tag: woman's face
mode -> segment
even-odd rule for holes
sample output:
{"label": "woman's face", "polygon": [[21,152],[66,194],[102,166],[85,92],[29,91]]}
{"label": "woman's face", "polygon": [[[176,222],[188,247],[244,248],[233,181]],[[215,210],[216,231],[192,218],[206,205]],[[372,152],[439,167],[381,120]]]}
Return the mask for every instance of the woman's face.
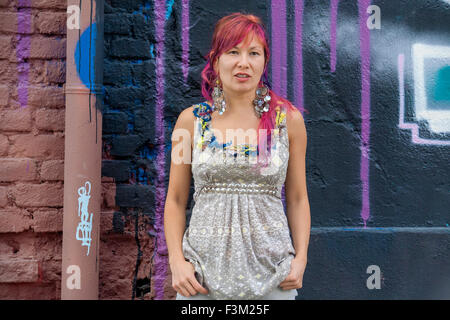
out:
{"label": "woman's face", "polygon": [[[237,46],[226,51],[217,59],[214,69],[218,75],[223,87],[223,90],[230,94],[237,93],[241,94],[242,93],[251,91],[255,91],[261,79],[265,65],[265,58],[263,45],[254,37],[249,45],[245,48],[243,48],[246,39],[239,44]],[[244,73],[248,75],[248,78],[241,78],[237,77],[237,73]]]}

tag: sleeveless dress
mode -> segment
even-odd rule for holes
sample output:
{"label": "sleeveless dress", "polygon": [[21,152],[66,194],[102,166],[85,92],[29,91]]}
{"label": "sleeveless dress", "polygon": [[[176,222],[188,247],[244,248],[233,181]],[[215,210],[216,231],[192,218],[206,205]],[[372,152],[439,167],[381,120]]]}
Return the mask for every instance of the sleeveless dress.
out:
{"label": "sleeveless dress", "polygon": [[233,146],[231,142],[219,144],[210,126],[212,107],[206,102],[194,105],[195,125],[191,168],[194,180],[194,204],[189,225],[183,234],[182,247],[185,259],[194,265],[196,277],[200,284],[209,291],[208,296],[213,299],[222,300],[238,299],[243,300],[257,300],[271,292],[286,278],[290,271],[290,265],[295,254],[281,197],[281,190],[285,181],[289,155],[289,143],[286,122],[286,112],[284,108],[278,107],[275,127],[271,136],[271,148],[268,165],[261,169],[253,169],[260,147],[247,144]]}

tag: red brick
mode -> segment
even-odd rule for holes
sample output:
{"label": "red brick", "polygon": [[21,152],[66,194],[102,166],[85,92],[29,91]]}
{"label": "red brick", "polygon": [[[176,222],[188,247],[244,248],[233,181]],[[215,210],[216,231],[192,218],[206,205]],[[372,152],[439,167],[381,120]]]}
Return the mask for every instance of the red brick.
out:
{"label": "red brick", "polygon": [[0,0],[0,7],[7,7],[11,4],[10,3],[11,0]]}
{"label": "red brick", "polygon": [[44,134],[36,136],[32,134],[25,134],[23,135],[14,135],[10,136],[11,146],[10,145],[9,155],[19,157],[29,157],[37,159],[64,159],[64,138],[62,134]]}
{"label": "red brick", "polygon": [[66,1],[56,0],[35,0],[31,1],[31,7],[36,8],[40,8],[57,9],[61,9],[65,10],[67,7],[67,3]]}
{"label": "red brick", "polygon": [[113,208],[117,205],[115,203],[116,191],[116,184],[114,183],[102,183],[102,190],[103,206],[106,208]]}
{"label": "red brick", "polygon": [[2,158],[0,161],[0,182],[28,181],[37,180],[37,168],[35,160],[26,159],[6,158]]}
{"label": "red brick", "polygon": [[49,160],[43,162],[41,168],[41,180],[58,181],[63,181],[64,179],[64,161],[62,160]]}
{"label": "red brick", "polygon": [[30,86],[28,90],[28,104],[32,106],[41,107],[65,107],[65,100],[64,89],[60,87],[38,86]]}
{"label": "red brick", "polygon": [[31,112],[30,108],[22,108],[20,109],[12,109],[0,111],[0,130],[5,131],[30,131],[32,123]]}
{"label": "red brick", "polygon": [[53,60],[49,60],[51,61],[46,61],[45,74],[45,83],[59,83],[61,84],[66,82],[66,63],[65,61]]}
{"label": "red brick", "polygon": [[45,84],[45,76],[46,60],[33,59],[29,61],[28,86],[29,84],[29,86]]}
{"label": "red brick", "polygon": [[1,37],[0,35],[0,59],[7,59],[11,58],[12,54],[14,54],[12,46],[13,40],[13,36],[2,35]]}
{"label": "red brick", "polygon": [[6,206],[8,202],[7,195],[7,188],[5,187],[0,187],[0,207],[4,207]]}
{"label": "red brick", "polygon": [[39,12],[34,19],[35,29],[36,32],[42,34],[66,34],[66,25],[67,13],[53,12]]}
{"label": "red brick", "polygon": [[8,153],[9,147],[9,141],[7,137],[3,135],[0,135],[0,156],[6,155]]}
{"label": "red brick", "polygon": [[60,300],[61,297],[60,292],[60,286],[59,284],[61,281],[50,283],[41,283],[37,282],[33,283],[8,283],[0,284],[0,299],[3,300]]}
{"label": "red brick", "polygon": [[58,232],[63,230],[63,210],[53,209],[40,209],[33,212],[33,216],[32,227],[35,232]]}
{"label": "red brick", "polygon": [[41,130],[58,131],[64,131],[65,121],[65,109],[40,109],[36,111],[35,119],[36,123],[36,127]]}
{"label": "red brick", "polygon": [[17,33],[17,13],[11,12],[3,12],[5,13],[0,13],[0,30],[3,32]]}
{"label": "red brick", "polygon": [[0,209],[0,233],[18,233],[30,229],[32,220],[30,216],[27,211],[17,208],[10,207],[8,208]]}
{"label": "red brick", "polygon": [[47,59],[56,58],[66,58],[66,39],[59,39],[51,38],[40,36],[33,36],[31,40],[31,46],[29,56],[31,58]]}
{"label": "red brick", "polygon": [[101,210],[100,229],[100,233],[103,234],[108,234],[113,232],[113,222],[114,214],[115,210],[111,210],[109,209],[107,210]]}
{"label": "red brick", "polygon": [[58,183],[59,184],[42,183],[44,184],[19,184],[11,188],[13,197],[15,200],[15,204],[20,207],[63,207],[63,185]]}
{"label": "red brick", "polygon": [[9,97],[10,87],[6,86],[7,85],[3,85],[1,86],[0,87],[0,106],[6,106],[8,103]]}
{"label": "red brick", "polygon": [[17,78],[17,74],[16,65],[9,62],[10,61],[4,60],[0,60],[0,71],[1,69],[0,76],[0,82],[4,84],[15,82]]}
{"label": "red brick", "polygon": [[37,282],[39,275],[38,260],[12,259],[7,260],[0,260],[0,270],[3,270],[0,273],[0,283],[16,283]]}

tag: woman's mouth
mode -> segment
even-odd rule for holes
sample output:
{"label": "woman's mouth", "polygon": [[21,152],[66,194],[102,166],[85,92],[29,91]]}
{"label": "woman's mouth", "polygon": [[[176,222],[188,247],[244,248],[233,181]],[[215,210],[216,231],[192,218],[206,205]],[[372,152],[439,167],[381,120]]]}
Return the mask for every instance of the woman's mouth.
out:
{"label": "woman's mouth", "polygon": [[247,81],[250,77],[251,76],[240,74],[234,76],[239,80],[237,81],[243,82]]}

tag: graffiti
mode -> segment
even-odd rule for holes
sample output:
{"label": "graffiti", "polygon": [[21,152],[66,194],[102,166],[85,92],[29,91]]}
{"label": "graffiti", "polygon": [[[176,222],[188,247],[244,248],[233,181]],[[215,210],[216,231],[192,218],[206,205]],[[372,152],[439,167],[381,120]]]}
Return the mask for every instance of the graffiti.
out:
{"label": "graffiti", "polygon": [[431,131],[438,133],[446,133],[450,132],[450,110],[449,106],[450,100],[450,46],[445,46],[429,45],[417,43],[412,46],[412,53],[414,73],[415,113],[417,120],[424,120],[428,122]]}
{"label": "graffiti", "polygon": [[302,107],[300,110],[303,114],[304,101],[303,92],[303,31],[303,22],[304,0],[298,0],[294,1],[295,23],[295,33],[294,46],[295,50],[294,69],[294,94],[293,101],[294,105]]}
{"label": "graffiti", "polygon": [[[437,145],[450,145],[450,141],[443,141],[430,139],[426,139],[419,137],[419,128],[418,124],[405,121],[405,101],[404,78],[404,61],[405,59],[404,54],[398,54],[398,67],[399,89],[399,123],[398,125],[400,129],[407,129],[412,131],[411,139],[414,144]],[[422,95],[417,92],[419,97]],[[421,89],[417,88],[416,90],[418,91]]]}
{"label": "graffiti", "polygon": [[[93,92],[95,94],[103,92],[103,88],[99,87],[98,79],[96,79],[97,72],[95,66],[95,58],[97,54],[97,50],[96,46],[98,34],[97,22],[93,22],[92,0],[91,3],[90,10],[89,26],[81,33],[80,27],[78,25],[78,41],[75,48],[74,55],[74,60],[79,79],[89,90],[89,122],[92,122],[92,115],[91,96]],[[75,6],[70,6],[67,11],[74,9],[75,13],[71,17],[71,24],[78,14],[78,21],[79,19],[80,13],[82,6],[80,1],[79,7]],[[97,127],[98,125],[97,112],[95,112],[96,137],[95,138],[96,144],[98,140]],[[100,104],[94,103],[96,108],[100,107]],[[67,23],[69,23],[68,19]]]}
{"label": "graffiti", "polygon": [[164,236],[164,211],[165,187],[164,183],[165,177],[165,158],[166,158],[164,141],[165,141],[164,103],[165,83],[165,68],[164,64],[165,58],[165,47],[164,47],[166,15],[165,1],[156,0],[154,9],[155,23],[156,53],[156,78],[159,79],[156,84],[156,119],[155,124],[156,128],[155,133],[157,141],[157,149],[156,164],[158,169],[155,184],[156,188],[155,193],[156,206],[155,211],[155,223],[156,237],[159,248],[154,248],[159,251],[154,260],[155,268],[161,272],[155,279],[154,285],[156,294],[155,299],[160,300],[164,299],[164,285],[165,275],[168,269],[168,264],[166,258],[159,254],[163,251],[167,251],[167,247]]}
{"label": "graffiti", "polygon": [[338,6],[339,0],[331,0],[330,13],[330,20],[331,18],[330,25],[330,66],[331,72],[335,72],[336,66],[336,38],[337,20]]}
{"label": "graffiti", "polygon": [[77,265],[69,265],[67,268],[66,273],[71,275],[67,277],[66,282],[66,287],[71,290],[76,289],[80,290],[81,288],[81,271],[79,266]]}
{"label": "graffiti", "polygon": [[76,65],[79,77],[81,81],[86,87],[86,88],[93,89],[92,87],[95,82],[95,68],[94,64],[90,61],[94,61],[96,53],[96,48],[95,46],[97,34],[97,25],[98,24],[94,23],[85,29],[81,35],[80,39],[77,43],[74,54],[74,58]]}
{"label": "graffiti", "polygon": [[82,246],[86,246],[88,247],[86,255],[89,255],[90,248],[92,239],[91,240],[92,223],[93,213],[91,213],[89,218],[88,207],[89,200],[90,198],[91,184],[88,180],[83,187],[78,188],[78,217],[81,213],[81,222],[78,224],[76,232],[76,239],[82,241]]}
{"label": "graffiti", "polygon": [[80,7],[76,5],[71,5],[67,7],[67,13],[70,14],[67,18],[67,29],[69,30],[80,29]]}
{"label": "graffiti", "polygon": [[287,37],[286,14],[286,5],[285,0],[273,0],[271,3],[272,41],[272,72],[271,70],[273,90],[278,93],[283,97],[287,97]]}
{"label": "graffiti", "polygon": [[182,36],[181,34],[182,40],[182,70],[184,78],[186,84],[187,80],[189,69],[189,32],[190,28],[189,23],[189,0],[182,0]]}
{"label": "graffiti", "polygon": [[361,152],[360,169],[360,178],[362,186],[362,202],[361,217],[363,220],[365,229],[370,215],[369,186],[369,164],[370,142],[370,60],[370,32],[367,27],[366,18],[367,9],[370,4],[370,0],[359,0],[358,2],[360,39],[361,73],[361,110],[360,112],[362,121],[361,126],[361,144],[360,148]]}

